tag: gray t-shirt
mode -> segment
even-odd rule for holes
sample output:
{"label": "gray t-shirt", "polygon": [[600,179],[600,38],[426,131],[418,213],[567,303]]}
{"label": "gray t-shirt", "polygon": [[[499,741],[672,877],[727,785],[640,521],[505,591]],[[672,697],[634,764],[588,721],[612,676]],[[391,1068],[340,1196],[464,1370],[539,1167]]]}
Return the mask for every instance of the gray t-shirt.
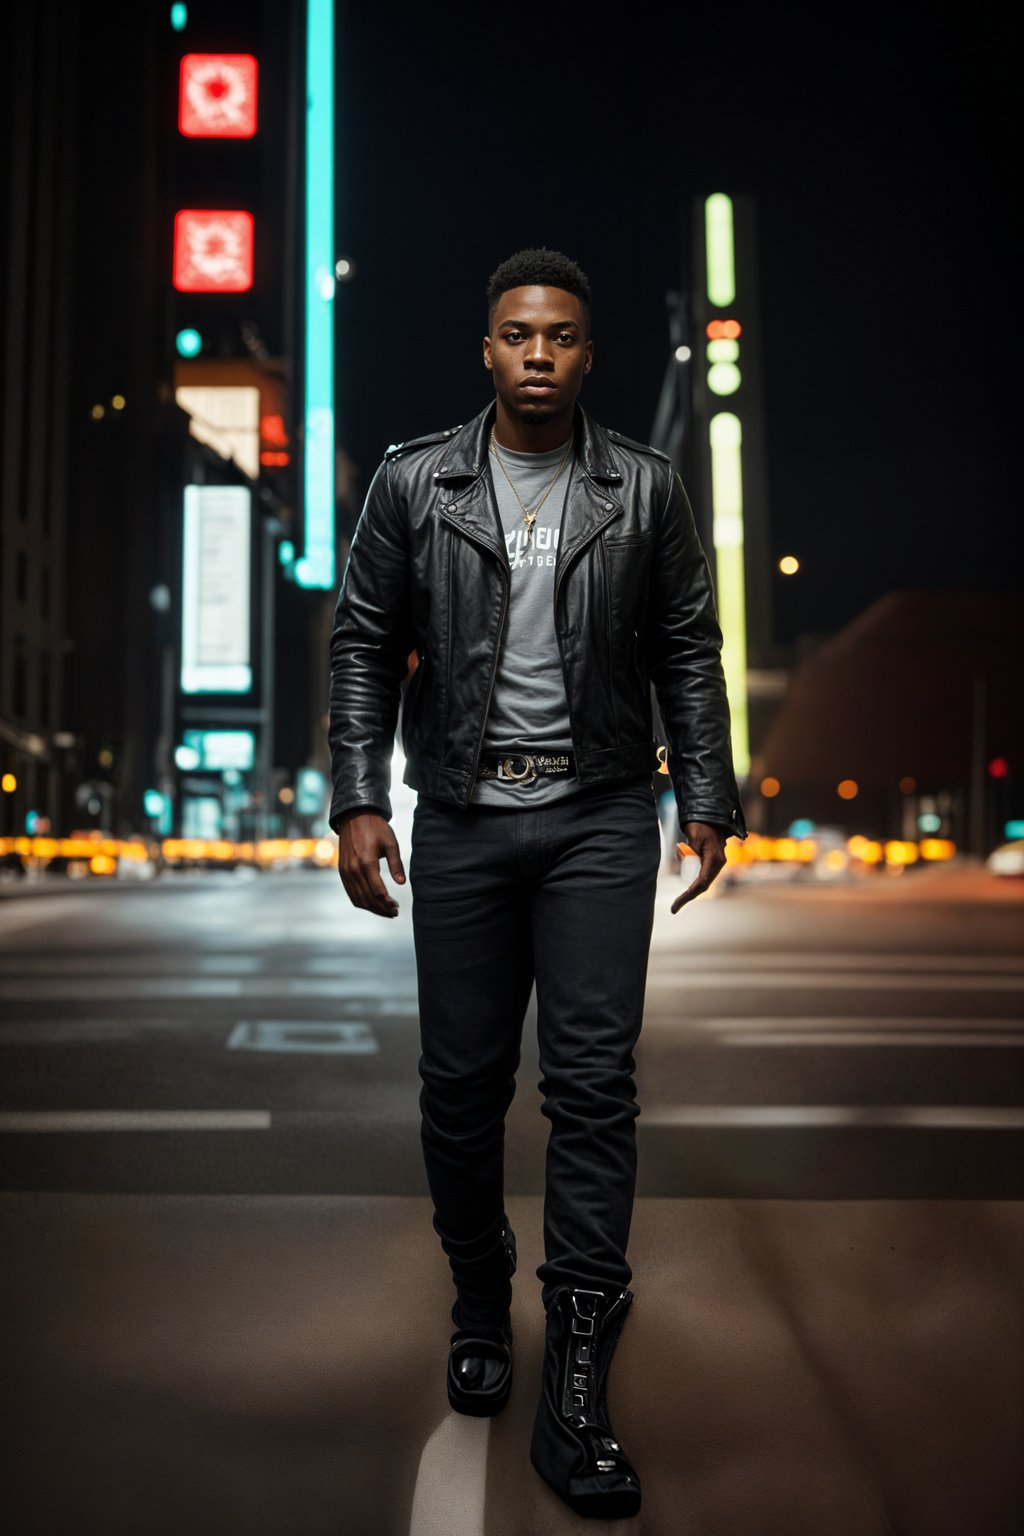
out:
{"label": "gray t-shirt", "polygon": [[[490,452],[489,463],[510,564],[510,598],[481,755],[498,756],[533,747],[553,752],[572,752],[570,721],[554,621],[554,578],[562,511],[573,465],[571,453],[555,484],[551,481],[568,448],[568,443],[544,453],[526,453],[500,447],[501,463]],[[477,780],[470,795],[471,804],[526,807],[557,800],[581,790],[575,774],[539,775],[530,785],[502,779]],[[532,510],[544,496],[531,534],[527,531],[523,508]],[[502,468],[502,462],[517,491],[517,497]]]}

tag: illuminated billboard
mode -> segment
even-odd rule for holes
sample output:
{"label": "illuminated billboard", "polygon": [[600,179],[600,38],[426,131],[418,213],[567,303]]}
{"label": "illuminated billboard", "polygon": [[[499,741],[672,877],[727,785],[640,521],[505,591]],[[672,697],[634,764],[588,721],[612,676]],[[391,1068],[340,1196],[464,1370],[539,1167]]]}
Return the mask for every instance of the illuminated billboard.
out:
{"label": "illuminated billboard", "polygon": [[187,137],[246,138],[255,135],[257,123],[257,60],[250,54],[187,54],[181,59],[179,94],[179,131]]}
{"label": "illuminated billboard", "polygon": [[252,769],[255,761],[255,734],[249,730],[185,730],[182,735],[185,746],[194,750],[198,759],[196,766],[199,770],[216,772],[232,770],[247,771]]}
{"label": "illuminated billboard", "polygon": [[260,392],[256,387],[221,385],[183,385],[175,387],[175,400],[189,414],[189,434],[213,448],[226,459],[231,459],[252,479],[256,479],[260,471]]}
{"label": "illuminated billboard", "polygon": [[254,218],[245,210],[211,210],[183,209],[176,212],[174,225],[173,278],[174,288],[180,292],[245,292],[253,287]]}
{"label": "illuminated billboard", "polygon": [[252,687],[250,644],[250,567],[252,532],[252,493],[243,486],[186,486],[184,508],[181,686],[184,693],[248,693]]}

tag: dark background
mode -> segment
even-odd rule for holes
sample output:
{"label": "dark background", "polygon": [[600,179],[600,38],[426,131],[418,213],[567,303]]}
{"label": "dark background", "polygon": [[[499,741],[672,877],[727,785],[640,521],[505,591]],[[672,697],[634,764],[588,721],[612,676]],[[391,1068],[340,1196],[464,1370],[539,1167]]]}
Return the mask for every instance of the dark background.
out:
{"label": "dark background", "polygon": [[467,420],[491,395],[480,361],[486,278],[503,258],[527,244],[562,248],[588,271],[594,292],[595,367],[581,401],[601,423],[648,441],[668,352],[665,294],[683,275],[690,198],[715,190],[754,194],[758,207],[772,554],[800,557],[800,575],[774,578],[776,639],[836,629],[886,591],[911,587],[1009,590],[1019,583],[1015,446],[1017,162],[1009,142],[1018,63],[1009,23],[976,6],[946,13],[920,7],[742,12],[732,8],[573,7],[339,6],[338,14],[338,247],[358,263],[357,279],[338,290],[339,433],[365,484],[388,443]]}

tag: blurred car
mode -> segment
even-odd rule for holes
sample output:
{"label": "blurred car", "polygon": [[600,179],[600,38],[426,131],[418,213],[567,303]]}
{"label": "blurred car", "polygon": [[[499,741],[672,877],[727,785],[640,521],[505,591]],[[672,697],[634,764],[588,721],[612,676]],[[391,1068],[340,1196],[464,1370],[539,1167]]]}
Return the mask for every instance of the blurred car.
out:
{"label": "blurred car", "polygon": [[998,847],[988,856],[985,867],[993,874],[1006,877],[1024,877],[1024,839],[1009,842]]}

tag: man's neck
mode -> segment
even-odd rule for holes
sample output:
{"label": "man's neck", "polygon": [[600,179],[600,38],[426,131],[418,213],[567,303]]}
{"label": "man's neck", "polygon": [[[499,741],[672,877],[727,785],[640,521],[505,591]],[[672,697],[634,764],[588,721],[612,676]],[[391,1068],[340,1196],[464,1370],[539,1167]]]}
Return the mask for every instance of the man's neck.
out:
{"label": "man's neck", "polygon": [[525,421],[505,410],[499,398],[494,426],[494,436],[498,446],[521,452],[540,453],[549,451],[564,445],[573,432],[573,406],[544,422]]}

